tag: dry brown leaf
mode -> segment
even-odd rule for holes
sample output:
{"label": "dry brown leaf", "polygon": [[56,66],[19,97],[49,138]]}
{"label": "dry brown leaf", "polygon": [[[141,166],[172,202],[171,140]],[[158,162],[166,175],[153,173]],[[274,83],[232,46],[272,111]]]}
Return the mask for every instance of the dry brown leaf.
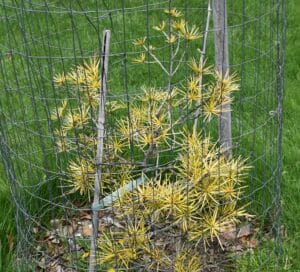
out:
{"label": "dry brown leaf", "polygon": [[39,228],[37,227],[33,227],[32,230],[34,234],[38,234],[39,230]]}
{"label": "dry brown leaf", "polygon": [[42,257],[38,263],[38,267],[42,269],[46,269],[46,264],[45,257]]}
{"label": "dry brown leaf", "polygon": [[98,230],[101,234],[106,230],[106,226],[105,226],[101,224],[99,224],[98,229]]}
{"label": "dry brown leaf", "polygon": [[82,231],[83,236],[92,236],[92,225],[90,224],[85,224],[84,226],[83,224]]}
{"label": "dry brown leaf", "polygon": [[52,272],[64,272],[64,270],[62,266],[60,265],[58,260],[55,260],[50,263],[49,264],[47,270],[47,271]]}
{"label": "dry brown leaf", "polygon": [[100,220],[100,224],[104,224],[104,225],[108,226],[112,225],[118,228],[124,228],[120,223],[119,221],[114,218],[113,218],[109,216],[104,216],[106,217],[102,217]]}
{"label": "dry brown leaf", "polygon": [[253,249],[257,247],[258,243],[258,240],[251,238],[253,239],[247,239],[246,237],[242,237],[241,239],[240,237],[241,246],[242,244],[243,248],[249,249]]}
{"label": "dry brown leaf", "polygon": [[239,231],[237,235],[237,239],[238,238],[246,237],[252,234],[251,229],[251,225],[249,224],[242,226]]}
{"label": "dry brown leaf", "polygon": [[235,224],[231,224],[229,225],[224,229],[220,235],[224,240],[228,241],[232,241],[236,239],[237,237],[237,231],[236,226]]}
{"label": "dry brown leaf", "polygon": [[78,251],[79,251],[83,248],[77,243],[76,244],[76,239],[70,238],[69,240],[68,238],[68,243],[71,251],[73,252]]}
{"label": "dry brown leaf", "polygon": [[86,212],[82,212],[82,214],[81,214],[79,219],[82,220],[91,220],[91,214],[90,214]]}
{"label": "dry brown leaf", "polygon": [[7,234],[6,236],[10,251],[13,249],[14,245],[14,236],[11,234]]}
{"label": "dry brown leaf", "polygon": [[75,227],[71,225],[67,225],[63,226],[61,224],[57,230],[56,228],[56,232],[59,236],[66,237],[72,236],[76,230],[77,226],[74,228]]}
{"label": "dry brown leaf", "polygon": [[230,247],[230,251],[235,252],[239,252],[243,250],[243,249],[242,245],[238,244],[236,245],[232,245],[234,246]]}
{"label": "dry brown leaf", "polygon": [[257,247],[258,245],[258,240],[254,239],[250,239],[247,243],[247,247],[253,249]]}
{"label": "dry brown leaf", "polygon": [[54,235],[50,235],[52,236],[49,236],[48,241],[49,241],[53,244],[59,244],[60,242],[58,238]]}

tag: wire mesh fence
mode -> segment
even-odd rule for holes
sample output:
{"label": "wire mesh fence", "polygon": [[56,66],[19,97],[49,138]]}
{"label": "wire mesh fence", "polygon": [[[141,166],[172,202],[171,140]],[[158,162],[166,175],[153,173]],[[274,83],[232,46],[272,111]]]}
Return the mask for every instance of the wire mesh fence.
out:
{"label": "wire mesh fence", "polygon": [[5,167],[14,208],[17,230],[16,271],[279,271],[281,247],[280,200],[283,75],[286,16],[286,1],[280,0],[249,1],[192,0],[123,0],[83,1],[1,0],[0,5],[0,70],[1,74],[0,115],[1,156]]}

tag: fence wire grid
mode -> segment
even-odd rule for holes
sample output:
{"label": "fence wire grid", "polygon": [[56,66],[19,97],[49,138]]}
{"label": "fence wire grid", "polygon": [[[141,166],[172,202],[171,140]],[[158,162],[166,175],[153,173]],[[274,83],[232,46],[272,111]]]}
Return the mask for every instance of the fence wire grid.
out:
{"label": "fence wire grid", "polygon": [[99,0],[95,1],[63,0],[0,0],[0,151],[14,207],[17,230],[16,271],[178,271],[280,271],[281,255],[280,189],[281,173],[282,106],[284,83],[284,61],[287,3],[283,0]]}

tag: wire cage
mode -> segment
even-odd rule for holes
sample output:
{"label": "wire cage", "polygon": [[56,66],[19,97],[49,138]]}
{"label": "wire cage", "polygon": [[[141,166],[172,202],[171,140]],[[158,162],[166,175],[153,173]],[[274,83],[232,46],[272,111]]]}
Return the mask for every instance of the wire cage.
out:
{"label": "wire cage", "polygon": [[0,5],[0,124],[1,154],[14,207],[17,230],[16,271],[273,271],[280,271],[281,239],[280,207],[282,111],[286,17],[286,0],[99,0],[95,1],[63,0],[1,0]]}

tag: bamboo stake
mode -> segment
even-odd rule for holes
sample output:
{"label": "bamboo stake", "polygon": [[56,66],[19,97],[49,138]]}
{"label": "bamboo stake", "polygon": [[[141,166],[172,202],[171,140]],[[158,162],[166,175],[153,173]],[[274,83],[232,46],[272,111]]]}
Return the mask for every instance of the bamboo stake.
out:
{"label": "bamboo stake", "polygon": [[[215,56],[215,64],[216,70],[222,75],[223,79],[228,71],[229,73],[229,58],[228,43],[227,20],[227,0],[214,0],[213,10],[214,32]],[[222,112],[219,117],[219,139],[225,158],[229,159],[232,154],[232,144],[231,121],[231,107],[229,103],[221,107]]]}
{"label": "bamboo stake", "polygon": [[107,89],[107,83],[108,61],[109,57],[110,35],[110,30],[104,30],[103,35],[101,57],[101,73],[100,78],[101,82],[99,102],[99,108],[97,124],[97,146],[95,162],[96,162],[96,169],[94,187],[94,196],[92,208],[93,212],[92,217],[92,232],[90,252],[89,263],[89,272],[95,272],[97,264],[96,257],[96,244],[98,233],[99,218],[98,217],[98,210],[93,208],[98,205],[100,201],[101,186],[102,174],[103,150],[103,146],[105,130],[104,123],[105,125],[105,105]]}

